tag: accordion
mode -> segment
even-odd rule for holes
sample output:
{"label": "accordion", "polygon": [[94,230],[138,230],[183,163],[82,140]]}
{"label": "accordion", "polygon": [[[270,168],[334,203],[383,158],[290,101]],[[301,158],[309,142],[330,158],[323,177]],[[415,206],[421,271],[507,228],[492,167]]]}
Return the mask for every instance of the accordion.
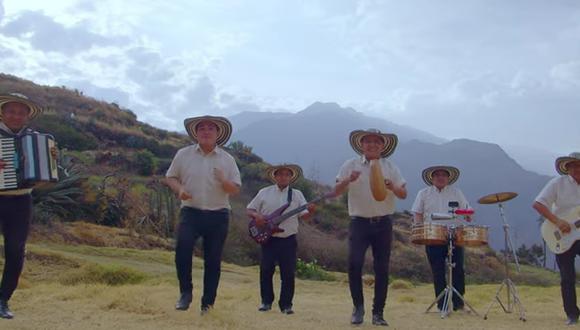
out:
{"label": "accordion", "polygon": [[57,162],[51,153],[51,149],[56,146],[54,138],[49,134],[32,133],[14,137],[4,137],[0,138],[0,157],[5,163],[5,167],[0,173],[0,191],[16,189],[31,188],[36,182],[54,182],[58,181],[58,173]]}

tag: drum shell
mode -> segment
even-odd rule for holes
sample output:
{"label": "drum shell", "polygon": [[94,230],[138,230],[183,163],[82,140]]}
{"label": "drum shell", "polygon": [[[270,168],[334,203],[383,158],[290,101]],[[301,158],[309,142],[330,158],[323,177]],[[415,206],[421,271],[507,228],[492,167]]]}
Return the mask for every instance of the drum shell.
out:
{"label": "drum shell", "polygon": [[413,226],[411,232],[411,241],[416,244],[425,245],[446,245],[448,240],[448,227],[444,225],[432,223],[426,223]]}
{"label": "drum shell", "polygon": [[456,228],[455,231],[455,242],[457,246],[472,247],[476,247],[488,244],[488,232],[489,228],[488,226],[474,225],[464,225]]}

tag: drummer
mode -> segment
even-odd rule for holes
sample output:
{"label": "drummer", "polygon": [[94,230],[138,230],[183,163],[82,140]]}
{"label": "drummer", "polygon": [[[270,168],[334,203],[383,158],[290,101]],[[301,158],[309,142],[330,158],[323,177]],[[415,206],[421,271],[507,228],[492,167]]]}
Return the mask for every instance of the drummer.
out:
{"label": "drummer", "polygon": [[[448,166],[432,166],[423,170],[422,177],[428,187],[419,191],[412,207],[415,225],[443,218],[447,215],[452,216],[455,209],[468,209],[469,205],[461,190],[451,185],[459,179],[460,171],[456,167]],[[436,298],[446,287],[445,264],[447,245],[426,245],[426,252],[432,271]],[[465,292],[464,269],[464,247],[454,246],[452,261],[455,265],[452,276],[453,287],[463,296]],[[464,310],[464,301],[454,293],[452,298],[453,310]],[[457,224],[457,220],[436,220],[435,224],[448,225]],[[439,299],[437,303],[439,310],[443,310],[444,299]],[[466,215],[465,220],[471,221],[470,217]]]}

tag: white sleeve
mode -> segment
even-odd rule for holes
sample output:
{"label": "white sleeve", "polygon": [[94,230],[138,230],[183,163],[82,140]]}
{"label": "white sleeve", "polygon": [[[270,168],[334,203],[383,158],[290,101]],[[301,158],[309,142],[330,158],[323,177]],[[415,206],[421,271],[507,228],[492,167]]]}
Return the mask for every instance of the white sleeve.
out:
{"label": "white sleeve", "polygon": [[557,181],[556,183],[557,178],[555,178],[548,182],[545,187],[544,187],[536,198],[535,201],[536,201],[542,204],[548,208],[551,209],[557,198]]}
{"label": "white sleeve", "polygon": [[347,160],[341,167],[338,174],[336,178],[337,182],[349,177],[352,171],[352,162],[351,160]]}
{"label": "white sleeve", "polygon": [[246,208],[249,209],[253,209],[260,213],[261,213],[262,204],[263,200],[263,190],[262,188],[250,202],[247,206]]}
{"label": "white sleeve", "polygon": [[412,212],[417,213],[423,214],[424,212],[424,205],[423,190],[422,190],[418,192],[415,200],[411,208]]}
{"label": "white sleeve", "polygon": [[181,154],[181,150],[182,149],[178,150],[172,161],[170,166],[166,173],[166,177],[171,177],[179,179],[181,178],[181,162],[182,164],[181,158],[182,152]]}

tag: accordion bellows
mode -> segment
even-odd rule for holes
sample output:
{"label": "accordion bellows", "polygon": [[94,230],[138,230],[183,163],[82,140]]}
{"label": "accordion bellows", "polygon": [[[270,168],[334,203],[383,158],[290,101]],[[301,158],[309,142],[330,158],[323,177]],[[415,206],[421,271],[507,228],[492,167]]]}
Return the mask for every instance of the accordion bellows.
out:
{"label": "accordion bellows", "polygon": [[0,190],[6,190],[27,188],[32,186],[37,182],[54,182],[58,181],[58,171],[56,159],[52,155],[50,151],[55,145],[55,140],[51,135],[38,133],[33,133],[15,137],[10,137],[0,138],[0,159],[2,159],[7,163],[5,168],[0,174]]}

